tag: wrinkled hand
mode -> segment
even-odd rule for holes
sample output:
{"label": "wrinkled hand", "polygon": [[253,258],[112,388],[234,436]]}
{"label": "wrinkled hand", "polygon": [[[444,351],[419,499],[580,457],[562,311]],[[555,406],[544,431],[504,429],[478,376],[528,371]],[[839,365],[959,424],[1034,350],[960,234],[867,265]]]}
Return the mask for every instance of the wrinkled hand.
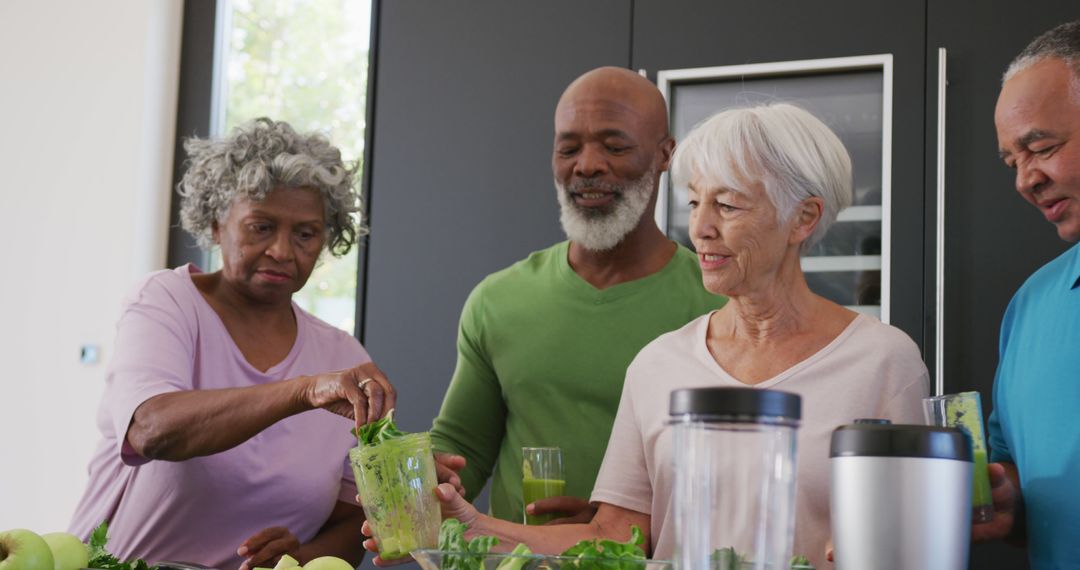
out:
{"label": "wrinkled hand", "polygon": [[246,557],[239,570],[249,570],[261,566],[272,566],[282,554],[289,554],[295,557],[300,544],[298,539],[286,527],[270,527],[262,530],[246,540],[237,550],[237,555]]}
{"label": "wrinkled hand", "polygon": [[[469,526],[471,531],[475,531],[474,524],[479,516],[479,511],[460,494],[456,490],[453,486],[447,483],[441,483],[436,489],[436,495],[441,504],[442,517],[445,519],[450,518],[454,518]],[[471,533],[467,532],[466,537]]]}
{"label": "wrinkled hand", "polygon": [[994,509],[994,516],[991,521],[984,523],[977,523],[972,525],[971,536],[973,542],[982,542],[1005,539],[1013,533],[1013,528],[1016,521],[1016,513],[1021,497],[1020,492],[1017,486],[1018,476],[1015,466],[1009,464],[993,463],[988,466]]}
{"label": "wrinkled hand", "polygon": [[535,516],[555,513],[564,515],[545,524],[549,525],[583,523],[589,523],[597,511],[597,506],[591,504],[587,501],[576,497],[568,496],[559,496],[541,499],[529,504],[525,508],[527,514]]}
{"label": "wrinkled hand", "polygon": [[[306,377],[308,384],[304,393],[305,401],[312,407],[321,408],[342,416],[355,420],[357,427],[377,420],[396,405],[396,392],[386,377],[372,361],[350,369]],[[364,386],[360,387],[362,381]]]}
{"label": "wrinkled hand", "polygon": [[446,453],[436,452],[434,455],[437,478],[438,483],[448,483],[452,485],[458,493],[463,497],[465,496],[465,489],[458,474],[462,468],[466,466],[466,459],[462,456]]}

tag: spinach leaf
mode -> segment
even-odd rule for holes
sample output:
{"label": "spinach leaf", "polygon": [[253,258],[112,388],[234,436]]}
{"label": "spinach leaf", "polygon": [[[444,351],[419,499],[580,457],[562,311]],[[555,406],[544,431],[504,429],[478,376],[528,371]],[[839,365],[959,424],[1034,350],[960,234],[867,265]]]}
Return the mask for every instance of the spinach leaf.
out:
{"label": "spinach leaf", "polygon": [[351,430],[358,440],[361,445],[373,445],[391,439],[403,436],[405,433],[397,429],[393,419],[394,410],[392,408],[386,416],[372,423],[361,426],[360,428]]}
{"label": "spinach leaf", "polygon": [[635,525],[631,530],[632,534],[630,540],[624,543],[611,540],[590,539],[581,541],[563,553],[562,556],[578,558],[572,565],[579,570],[636,570],[643,567],[643,562],[646,558],[644,552],[640,546],[645,541],[640,528]]}

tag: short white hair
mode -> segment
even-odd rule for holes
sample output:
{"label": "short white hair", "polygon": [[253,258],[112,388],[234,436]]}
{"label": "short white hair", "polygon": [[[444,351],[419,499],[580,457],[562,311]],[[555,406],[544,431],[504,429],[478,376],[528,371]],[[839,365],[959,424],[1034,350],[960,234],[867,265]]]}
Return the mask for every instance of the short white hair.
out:
{"label": "short white hair", "polygon": [[839,138],[821,121],[810,113],[791,104],[777,103],[723,111],[698,124],[677,146],[672,161],[672,175],[675,186],[687,186],[691,181],[711,187],[723,187],[739,192],[747,182],[762,182],[769,199],[777,210],[779,223],[787,222],[801,201],[810,197],[821,197],[824,203],[822,216],[812,234],[801,246],[805,250],[817,243],[836,219],[839,212],[851,204],[853,183],[850,157]]}

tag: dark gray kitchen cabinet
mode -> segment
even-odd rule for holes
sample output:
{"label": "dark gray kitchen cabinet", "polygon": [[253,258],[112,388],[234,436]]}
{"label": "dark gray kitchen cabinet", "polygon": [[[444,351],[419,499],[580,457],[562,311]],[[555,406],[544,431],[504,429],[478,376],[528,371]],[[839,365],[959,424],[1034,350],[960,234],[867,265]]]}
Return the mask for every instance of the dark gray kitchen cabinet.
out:
{"label": "dark gray kitchen cabinet", "polygon": [[[921,345],[924,337],[923,258],[923,151],[925,7],[922,3],[880,2],[869,3],[850,0],[833,0],[810,2],[705,2],[698,0],[635,0],[632,68],[646,70],[654,80],[661,70],[787,62],[885,54],[892,55],[891,192],[891,251],[881,252],[891,262],[888,321],[903,330]],[[860,149],[848,148],[853,157],[858,158]],[[748,83],[746,90],[753,93],[755,86]]]}
{"label": "dark gray kitchen cabinet", "polygon": [[[935,270],[936,197],[928,197],[926,266],[925,295],[931,302],[940,283],[944,289],[942,378],[946,394],[977,389],[983,396],[984,412],[990,414],[993,379],[998,359],[998,346],[1000,321],[1013,294],[1033,272],[1065,250],[1068,246],[1036,209],[1028,204],[1015,192],[1014,173],[1000,161],[993,115],[1003,73],[1010,62],[1034,37],[1056,25],[1080,17],[1080,8],[1073,2],[1037,0],[1020,5],[1000,0],[935,0],[927,3],[927,130],[925,187],[929,196],[936,193],[938,166],[944,166],[944,274],[939,280]],[[1024,552],[1001,544],[977,545],[972,549],[971,568],[1027,568]],[[943,49],[945,77],[943,112],[939,114],[938,91],[939,49]],[[937,128],[943,113],[944,142],[939,162]],[[936,345],[932,331],[924,349],[930,358]],[[934,315],[932,302],[927,313]]]}
{"label": "dark gray kitchen cabinet", "polygon": [[[559,94],[569,81],[587,69],[606,64],[644,71],[655,81],[660,70],[892,54],[891,211],[891,322],[909,334],[922,349],[933,377],[936,369],[936,294],[939,281],[944,284],[943,391],[980,390],[988,414],[1001,316],[1011,296],[1028,275],[1066,248],[1046,221],[1014,193],[1012,175],[997,159],[993,114],[1001,74],[1011,58],[1039,32],[1080,15],[1074,2],[1036,0],[1022,5],[996,0],[859,1],[845,0],[735,2],[706,0],[458,1],[377,0],[368,193],[372,232],[361,269],[363,341],[400,390],[402,426],[412,431],[429,427],[453,371],[457,316],[470,289],[486,275],[562,238],[550,172],[552,115]],[[1026,568],[1024,552],[996,544],[972,548],[971,569]],[[937,171],[940,163],[945,168],[944,273],[936,272]],[[938,161],[938,48],[945,48],[946,76],[943,164]]]}
{"label": "dark gray kitchen cabinet", "polygon": [[551,169],[554,107],[564,87],[580,73],[601,65],[629,66],[630,0],[558,0],[538,2],[493,0],[448,1],[392,0],[377,3],[377,40],[375,51],[370,195],[371,230],[362,279],[364,286],[363,342],[399,389],[401,425],[409,431],[429,429],[454,369],[457,319],[469,291],[485,276],[562,239]]}

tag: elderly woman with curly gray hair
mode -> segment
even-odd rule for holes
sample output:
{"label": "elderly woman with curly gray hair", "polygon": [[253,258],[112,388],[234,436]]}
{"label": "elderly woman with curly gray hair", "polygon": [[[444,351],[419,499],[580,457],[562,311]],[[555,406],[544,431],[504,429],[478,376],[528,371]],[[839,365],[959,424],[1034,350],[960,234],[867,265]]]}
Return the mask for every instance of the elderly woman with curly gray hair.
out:
{"label": "elderly woman with curly gray hair", "polygon": [[222,268],[208,274],[191,264],[147,275],[125,299],[98,419],[102,439],[89,465],[90,481],[75,514],[70,530],[84,538],[102,521],[109,522],[109,550],[122,559],[190,561],[222,569],[265,565],[286,552],[303,563],[314,557],[333,554],[358,565],[363,555],[358,539],[364,518],[346,456],[356,441],[350,429],[378,418],[395,405],[395,391],[356,339],[308,314],[292,302],[292,295],[304,285],[325,249],[342,256],[366,230],[359,222],[361,202],[354,183],[355,172],[323,136],[298,134],[286,123],[260,119],[239,127],[223,140],[187,140],[188,168],[180,185],[182,226],[204,247],[220,246]]}

